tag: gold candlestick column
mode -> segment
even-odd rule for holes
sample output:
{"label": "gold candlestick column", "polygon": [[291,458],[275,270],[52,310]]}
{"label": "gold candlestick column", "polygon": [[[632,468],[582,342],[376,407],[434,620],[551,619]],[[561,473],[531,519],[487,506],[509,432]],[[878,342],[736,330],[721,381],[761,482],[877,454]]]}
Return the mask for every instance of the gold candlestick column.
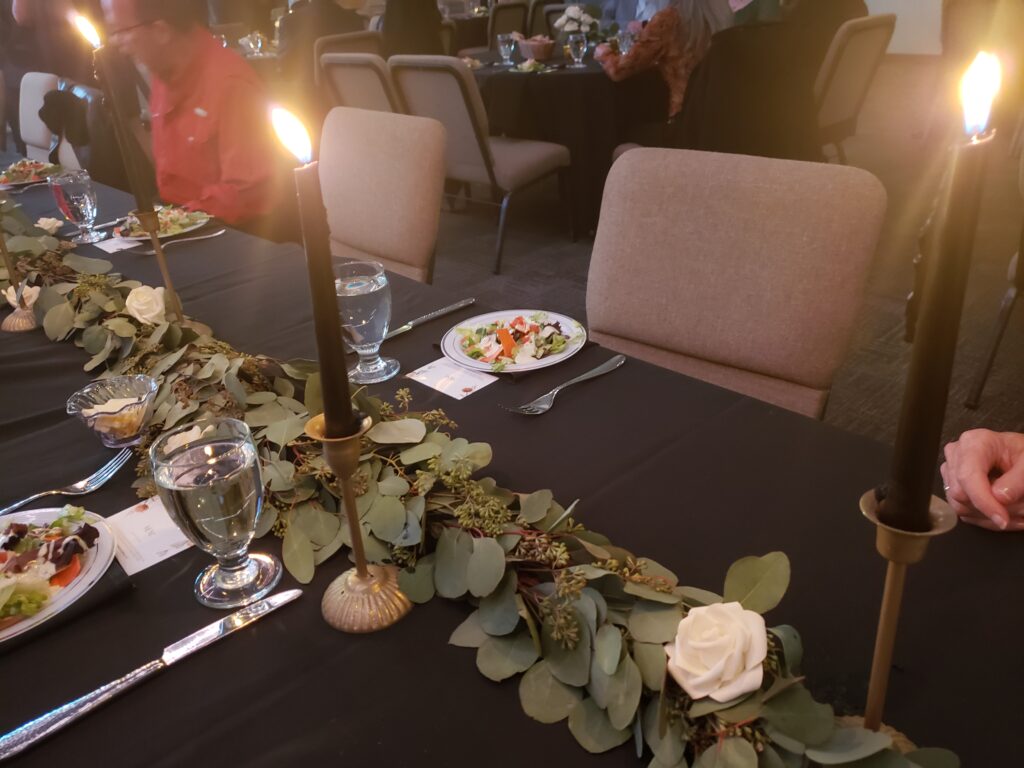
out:
{"label": "gold candlestick column", "polygon": [[158,214],[155,210],[137,211],[132,213],[138,220],[142,229],[149,234],[165,287],[165,304],[176,320],[180,322],[184,320],[183,308],[174,287],[167,265],[164,252],[158,235],[159,231],[159,223]]}
{"label": "gold candlestick column", "polygon": [[373,632],[391,626],[411,611],[412,603],[400,590],[397,579],[398,569],[393,566],[367,564],[352,478],[359,466],[360,440],[373,424],[369,416],[363,419],[357,432],[351,436],[340,438],[326,438],[324,415],[320,414],[306,423],[306,435],[323,443],[325,461],[341,483],[343,499],[356,567],[344,572],[329,585],[323,597],[321,608],[324,618],[331,626],[342,631],[357,633]]}
{"label": "gold candlestick column", "polygon": [[932,496],[929,507],[930,529],[924,532],[912,532],[891,527],[880,521],[878,514],[880,506],[873,490],[865,493],[860,500],[861,511],[876,527],[876,549],[888,562],[872,664],[864,722],[866,728],[877,731],[881,725],[907,570],[908,566],[920,562],[925,556],[929,539],[951,531],[957,523],[957,516],[950,506],[938,497]]}
{"label": "gold candlestick column", "polygon": [[27,306],[19,291],[22,280],[21,276],[18,272],[13,259],[7,247],[5,232],[0,231],[0,253],[7,271],[10,285],[14,287],[18,299],[17,304],[11,314],[6,317],[0,325],[0,330],[7,332],[22,332],[35,329],[38,325],[34,311]]}

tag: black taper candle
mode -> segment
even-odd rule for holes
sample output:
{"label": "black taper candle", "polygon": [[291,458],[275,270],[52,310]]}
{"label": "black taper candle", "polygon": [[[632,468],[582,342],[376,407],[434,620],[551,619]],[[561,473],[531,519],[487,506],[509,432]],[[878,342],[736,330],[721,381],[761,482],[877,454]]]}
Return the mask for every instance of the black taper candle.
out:
{"label": "black taper candle", "polygon": [[969,270],[987,158],[994,133],[975,138],[955,149],[951,179],[946,194],[938,238],[928,260],[920,311],[898,427],[888,493],[878,517],[885,524],[908,531],[926,532],[930,528],[929,507],[938,456],[965,291]]}
{"label": "black taper candle", "polygon": [[355,434],[359,425],[352,411],[333,271],[326,215],[323,203],[317,162],[313,162],[294,170],[303,239],[306,257],[319,359],[326,434],[326,438],[340,438]]}

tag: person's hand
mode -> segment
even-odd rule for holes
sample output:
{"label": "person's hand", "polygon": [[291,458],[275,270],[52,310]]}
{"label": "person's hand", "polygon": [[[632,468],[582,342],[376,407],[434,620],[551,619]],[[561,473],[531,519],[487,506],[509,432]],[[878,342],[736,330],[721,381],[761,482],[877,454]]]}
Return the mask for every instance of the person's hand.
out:
{"label": "person's hand", "polygon": [[1024,530],[1024,434],[1008,432],[998,433],[983,429],[964,432],[958,440],[948,444],[944,449],[946,461],[940,467],[947,499],[954,510],[966,522],[994,530]]}
{"label": "person's hand", "polygon": [[600,61],[611,54],[611,49],[609,45],[605,43],[600,43],[596,48],[594,54],[594,60]]}

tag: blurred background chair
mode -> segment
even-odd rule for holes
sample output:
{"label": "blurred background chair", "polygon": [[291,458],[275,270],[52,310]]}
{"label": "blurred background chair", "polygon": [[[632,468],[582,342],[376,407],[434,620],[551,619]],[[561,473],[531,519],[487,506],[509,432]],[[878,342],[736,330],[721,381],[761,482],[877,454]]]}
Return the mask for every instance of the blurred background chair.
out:
{"label": "blurred background chair", "polygon": [[453,47],[456,33],[456,27],[455,22],[450,19],[443,19],[441,25],[441,39],[442,45],[445,55],[454,55]]}
{"label": "blurred background chair", "polygon": [[314,45],[314,60],[319,62],[324,54],[343,53],[361,53],[381,56],[383,51],[382,36],[380,32],[374,31],[361,31],[325,36],[317,39]]}
{"label": "blurred background chair", "polygon": [[488,24],[488,47],[484,47],[464,49],[458,52],[458,56],[473,56],[484,52],[497,50],[497,36],[501,34],[509,34],[513,32],[525,33],[528,27],[528,21],[529,7],[526,2],[515,1],[495,4],[491,7]]}
{"label": "blurred background chair", "polygon": [[548,4],[543,6],[543,15],[545,22],[544,34],[554,39],[558,37],[558,30],[555,29],[554,24],[565,12],[568,8],[570,4]]}
{"label": "blurred background chair", "polygon": [[331,252],[338,257],[379,261],[388,269],[420,282],[431,283],[445,172],[445,128],[437,120],[338,106],[329,112],[324,124],[319,155],[321,185],[331,236]]}
{"label": "blurred background chair", "polygon": [[855,19],[845,22],[838,30],[828,50],[814,86],[814,96],[817,109],[817,119],[823,145],[834,145],[840,162],[846,163],[843,141],[856,133],[858,116],[879,65],[886,52],[895,27],[896,17],[893,13]]}
{"label": "blurred background chair", "polygon": [[694,151],[638,148],[624,153],[614,164],[607,180],[588,277],[586,304],[592,339],[609,348],[815,418],[822,416],[834,375],[848,347],[885,214],[887,194],[879,181],[866,171],[843,166]]}
{"label": "blurred background chair", "polygon": [[329,107],[341,106],[400,113],[404,111],[391,81],[391,76],[386,63],[380,56],[366,53],[329,53],[321,56],[319,76],[329,99]]}
{"label": "blurred background chair", "polygon": [[486,112],[475,80],[467,65],[458,58],[438,56],[392,56],[388,62],[394,83],[409,114],[433,118],[444,124],[447,132],[446,174],[449,180],[466,184],[481,184],[489,187],[494,201],[500,205],[494,272],[500,273],[509,204],[514,193],[552,174],[558,173],[563,201],[570,221],[572,208],[568,196],[568,180],[565,173],[571,163],[569,149],[559,144],[502,137],[490,137]]}

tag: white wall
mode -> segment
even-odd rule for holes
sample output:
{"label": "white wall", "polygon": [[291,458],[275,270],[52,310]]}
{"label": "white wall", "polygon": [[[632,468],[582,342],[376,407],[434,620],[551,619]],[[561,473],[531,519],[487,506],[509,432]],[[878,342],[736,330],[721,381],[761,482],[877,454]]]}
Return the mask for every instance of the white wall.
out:
{"label": "white wall", "polygon": [[942,0],[866,0],[870,14],[896,13],[897,23],[889,49],[889,53],[904,54],[941,54],[941,18]]}

